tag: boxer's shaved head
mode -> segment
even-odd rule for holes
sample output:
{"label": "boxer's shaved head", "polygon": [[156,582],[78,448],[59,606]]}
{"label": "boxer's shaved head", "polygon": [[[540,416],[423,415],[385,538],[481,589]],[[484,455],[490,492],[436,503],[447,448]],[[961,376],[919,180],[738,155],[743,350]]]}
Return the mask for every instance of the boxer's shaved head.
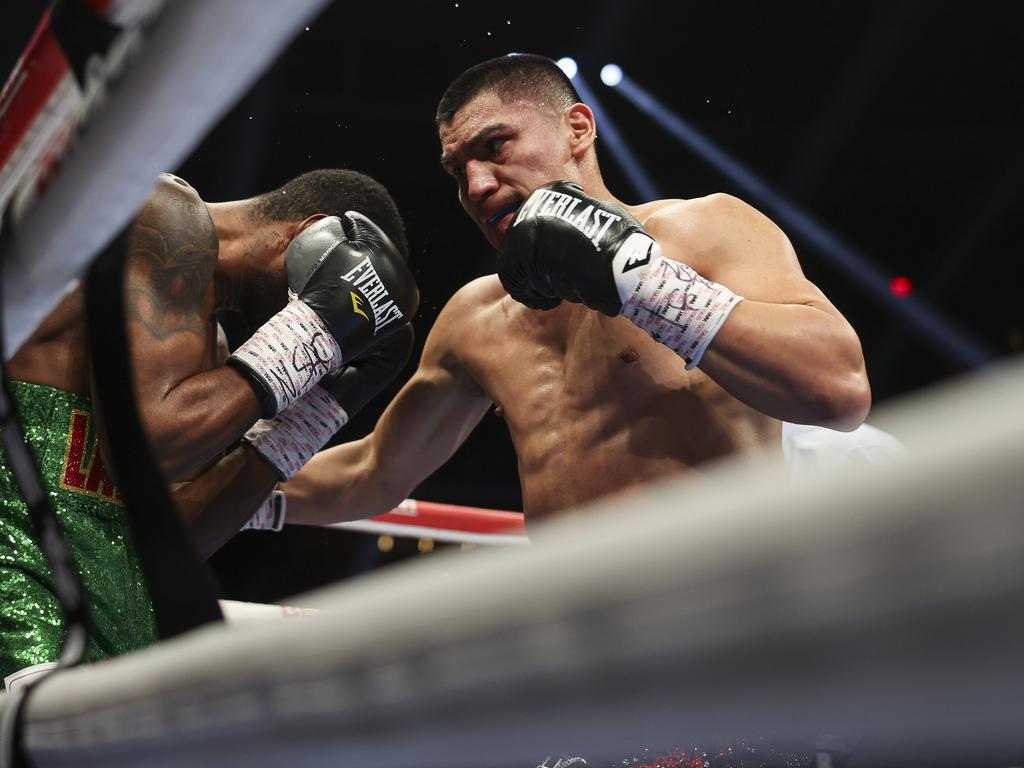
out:
{"label": "boxer's shaved head", "polygon": [[522,99],[549,107],[560,114],[582,100],[569,79],[553,60],[539,55],[514,53],[485,61],[466,70],[450,84],[443,95],[436,112],[435,121],[438,126],[448,124],[459,110],[478,95],[485,92],[494,92],[504,103]]}
{"label": "boxer's shaved head", "polygon": [[320,213],[339,216],[350,210],[358,211],[368,217],[380,227],[404,256],[408,259],[408,247],[403,222],[395,202],[385,187],[374,179],[362,173],[345,169],[319,169],[298,176],[277,189],[263,194],[253,199],[253,216],[257,221],[300,222],[312,215]]}

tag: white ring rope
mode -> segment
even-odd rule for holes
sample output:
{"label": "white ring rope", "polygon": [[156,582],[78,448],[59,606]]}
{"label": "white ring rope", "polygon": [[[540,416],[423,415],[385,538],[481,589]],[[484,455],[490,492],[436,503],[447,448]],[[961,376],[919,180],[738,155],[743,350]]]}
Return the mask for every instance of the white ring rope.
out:
{"label": "white ring rope", "polygon": [[153,186],[159,172],[174,167],[328,0],[216,0],[176,0],[167,3],[149,38],[94,116],[47,190],[16,227],[3,264],[4,354],[12,355],[73,284],[93,258],[130,219]]}
{"label": "white ring rope", "polygon": [[[370,519],[333,524],[329,527],[354,531],[401,537],[427,538],[439,541],[492,545],[529,544],[522,513],[485,509],[427,501],[408,499],[390,512]],[[815,476],[831,469],[855,463],[870,464],[885,463],[905,458],[908,450],[897,438],[867,423],[852,432],[840,432],[822,427],[784,423],[782,430],[782,448],[787,474],[798,479]]]}
{"label": "white ring rope", "polygon": [[596,505],[576,518],[537,527],[532,547],[439,554],[294,600],[321,613],[303,619],[204,629],[133,656],[59,674],[43,683],[28,707],[26,733],[31,756],[38,766],[367,765],[414,768],[527,765],[545,754],[621,755],[625,745],[694,742],[738,735],[802,739],[833,732],[877,753],[925,763],[963,753],[976,760],[1021,746],[1024,652],[1024,561],[1019,552],[1024,536],[1024,408],[1024,364],[927,397],[886,423],[914,450],[906,461],[838,470],[827,477],[784,483],[773,469],[728,464],[699,486],[680,480]]}

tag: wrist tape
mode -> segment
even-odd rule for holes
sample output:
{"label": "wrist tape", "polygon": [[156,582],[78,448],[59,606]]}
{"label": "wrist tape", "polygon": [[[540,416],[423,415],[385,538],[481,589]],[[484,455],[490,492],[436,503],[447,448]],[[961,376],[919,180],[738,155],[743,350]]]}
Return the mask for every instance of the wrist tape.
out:
{"label": "wrist tape", "polygon": [[325,373],[342,366],[342,351],[324,322],[310,307],[300,300],[290,302],[277,314],[260,327],[253,336],[239,347],[230,359],[237,364],[245,366],[253,377],[271,394],[276,405],[274,412],[281,411],[315,385]]}
{"label": "wrist tape", "polygon": [[287,501],[285,493],[279,490],[274,490],[253,516],[240,530],[263,530],[280,531],[283,527],[286,515]]}
{"label": "wrist tape", "polygon": [[724,286],[702,277],[687,265],[661,256],[659,245],[645,234],[636,233],[628,239],[613,259],[613,273],[623,306],[621,313],[657,341],[672,349],[685,361],[687,371],[699,365],[707,348],[733,309],[743,299]]}
{"label": "wrist tape", "polygon": [[330,439],[349,419],[348,414],[326,390],[316,385],[274,418],[257,421],[243,437],[276,468],[282,480],[287,480],[300,470]]}

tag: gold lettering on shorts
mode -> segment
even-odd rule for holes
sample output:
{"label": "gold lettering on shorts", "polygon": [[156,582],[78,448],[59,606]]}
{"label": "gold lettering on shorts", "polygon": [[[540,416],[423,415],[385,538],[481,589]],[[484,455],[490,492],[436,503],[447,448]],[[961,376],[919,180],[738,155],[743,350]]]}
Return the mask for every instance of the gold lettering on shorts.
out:
{"label": "gold lettering on shorts", "polygon": [[117,504],[123,504],[123,497],[106,470],[95,435],[89,440],[90,413],[77,409],[72,409],[70,417],[67,442],[59,486],[63,490],[113,502]]}

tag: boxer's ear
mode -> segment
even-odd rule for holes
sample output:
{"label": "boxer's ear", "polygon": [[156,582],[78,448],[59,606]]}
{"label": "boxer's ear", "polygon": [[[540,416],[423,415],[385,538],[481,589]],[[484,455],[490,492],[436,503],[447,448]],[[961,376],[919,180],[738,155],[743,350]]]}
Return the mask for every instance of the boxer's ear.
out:
{"label": "boxer's ear", "polygon": [[321,213],[317,213],[308,217],[293,228],[289,235],[288,241],[293,239],[301,232],[316,221],[327,217],[327,214]]}
{"label": "boxer's ear", "polygon": [[570,144],[572,156],[577,159],[583,156],[596,140],[596,122],[593,112],[590,107],[582,103],[576,103],[566,112],[566,118],[571,134]]}

